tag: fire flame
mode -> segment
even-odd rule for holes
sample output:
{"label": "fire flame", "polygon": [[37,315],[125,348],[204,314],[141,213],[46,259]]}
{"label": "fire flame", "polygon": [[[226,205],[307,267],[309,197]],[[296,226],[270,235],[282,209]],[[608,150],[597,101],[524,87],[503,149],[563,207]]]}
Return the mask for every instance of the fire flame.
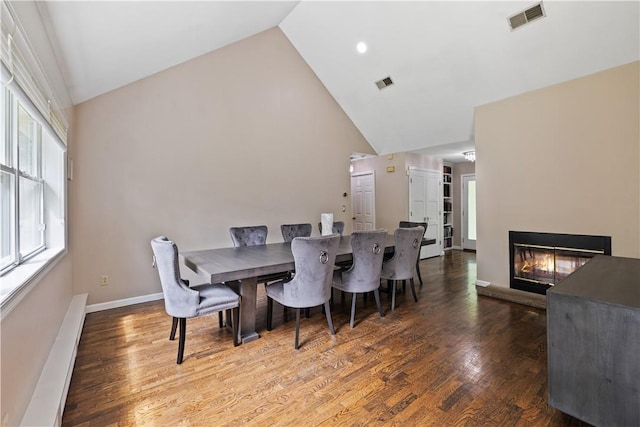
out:
{"label": "fire flame", "polygon": [[529,273],[534,270],[542,270],[548,272],[553,272],[555,269],[554,259],[553,255],[544,255],[541,259],[537,259],[525,260],[520,270],[521,272],[525,273]]}

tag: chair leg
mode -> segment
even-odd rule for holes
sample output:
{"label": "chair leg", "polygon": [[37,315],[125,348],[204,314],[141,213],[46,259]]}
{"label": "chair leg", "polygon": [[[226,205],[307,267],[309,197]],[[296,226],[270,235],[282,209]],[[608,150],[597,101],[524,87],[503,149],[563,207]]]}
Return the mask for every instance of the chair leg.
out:
{"label": "chair leg", "polygon": [[223,313],[224,312],[220,311],[218,313],[219,324],[219,328],[223,328],[224,324],[223,317]]}
{"label": "chair leg", "polygon": [[296,322],[295,339],[294,348],[297,350],[299,347],[299,334],[300,314],[300,308],[296,308]]}
{"label": "chair leg", "polygon": [[392,297],[391,309],[393,312],[395,308],[396,290],[396,282],[394,279],[392,286],[392,293],[391,291]]}
{"label": "chair leg", "polygon": [[233,321],[232,328],[233,338],[233,342],[234,346],[238,346],[240,342],[239,331],[239,313],[240,309],[241,308],[237,307],[233,309],[232,308]]}
{"label": "chair leg", "polygon": [[331,315],[330,306],[329,302],[328,301],[324,303],[324,305],[327,319],[330,331],[332,335],[335,335],[335,330],[333,324]]}
{"label": "chair leg", "polygon": [[353,292],[355,293],[352,293],[351,315],[350,322],[350,327],[353,328],[354,328],[354,323],[355,317],[357,293]]}
{"label": "chair leg", "polygon": [[305,318],[308,318],[306,319],[310,318],[310,308],[306,308],[304,309],[305,311]]}
{"label": "chair leg", "polygon": [[412,277],[410,280],[410,285],[411,289],[415,302],[418,302],[418,298],[417,297],[415,288],[414,284],[414,280]]}
{"label": "chair leg", "polygon": [[384,317],[384,313],[382,309],[379,292],[379,290],[377,289],[373,291],[376,302],[380,316],[380,317]]}
{"label": "chair leg", "polygon": [[173,340],[175,339],[175,335],[178,323],[178,318],[174,317],[172,319],[172,325],[169,340]]}
{"label": "chair leg", "polygon": [[229,326],[233,327],[232,322],[233,322],[232,317],[232,310],[228,309],[225,313],[226,321],[227,326]]}
{"label": "chair leg", "polygon": [[420,286],[424,285],[423,284],[423,281],[421,277],[419,262],[420,264],[420,254],[418,254],[418,257],[416,263],[416,269],[419,280]]}
{"label": "chair leg", "polygon": [[[272,321],[273,303],[273,299],[269,297],[267,297],[267,330],[270,331],[272,330]],[[286,314],[286,310],[285,308],[285,312]]]}
{"label": "chair leg", "polygon": [[186,318],[179,318],[179,325],[180,329],[178,353],[177,358],[177,364],[181,364],[183,360],[183,358],[186,336]]}

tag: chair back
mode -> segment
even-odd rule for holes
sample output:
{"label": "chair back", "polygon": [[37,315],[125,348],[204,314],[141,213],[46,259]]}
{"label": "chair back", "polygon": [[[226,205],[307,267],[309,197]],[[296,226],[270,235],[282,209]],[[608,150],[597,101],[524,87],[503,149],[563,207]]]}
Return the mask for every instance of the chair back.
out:
{"label": "chair back", "polygon": [[292,239],[291,248],[294,258],[296,274],[292,280],[284,284],[284,299],[283,304],[293,308],[302,308],[318,306],[330,300],[335,260],[340,239],[338,233],[327,236],[317,237],[299,237]]}
{"label": "chair back", "polygon": [[387,229],[380,229],[371,231],[356,231],[351,234],[351,242],[353,258],[353,265],[347,270],[342,272],[342,283],[345,291],[358,293],[372,291],[376,289],[380,286],[380,278],[387,235]]}
{"label": "chair back", "polygon": [[154,263],[157,268],[163,292],[166,313],[177,318],[187,318],[196,316],[200,297],[198,291],[192,289],[185,285],[180,276],[178,260],[178,249],[175,243],[164,236],[160,236],[151,240],[151,245],[154,255]]}
{"label": "chair back", "polygon": [[416,222],[404,221],[400,221],[399,224],[399,228],[412,228],[416,227],[421,226],[424,228],[424,232],[425,234],[428,226],[428,222]]}
{"label": "chair back", "polygon": [[[332,231],[334,234],[338,234],[342,236],[344,232],[345,225],[343,221],[335,221],[334,223],[333,221]],[[320,234],[322,234],[322,224],[320,221],[318,224],[318,229],[319,227]]]}
{"label": "chair back", "polygon": [[232,227],[229,230],[234,247],[247,246],[252,246],[265,245],[268,233],[268,229],[266,225],[261,225],[259,226],[254,226]]}
{"label": "chair back", "polygon": [[410,228],[399,228],[394,231],[394,239],[395,247],[393,257],[383,263],[381,277],[393,280],[407,280],[413,278],[415,270],[416,262],[421,246],[422,237],[425,229],[421,226]]}
{"label": "chair back", "polygon": [[281,231],[283,238],[284,242],[290,242],[296,237],[310,237],[312,232],[312,225],[309,223],[302,223],[298,224],[281,224]]}

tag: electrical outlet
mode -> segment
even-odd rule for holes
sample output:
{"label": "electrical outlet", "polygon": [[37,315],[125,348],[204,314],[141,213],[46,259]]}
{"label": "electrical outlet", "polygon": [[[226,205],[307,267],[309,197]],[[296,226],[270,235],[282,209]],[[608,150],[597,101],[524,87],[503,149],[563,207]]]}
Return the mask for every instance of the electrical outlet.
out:
{"label": "electrical outlet", "polygon": [[107,275],[102,275],[100,278],[100,284],[101,286],[105,286],[109,285],[109,279]]}

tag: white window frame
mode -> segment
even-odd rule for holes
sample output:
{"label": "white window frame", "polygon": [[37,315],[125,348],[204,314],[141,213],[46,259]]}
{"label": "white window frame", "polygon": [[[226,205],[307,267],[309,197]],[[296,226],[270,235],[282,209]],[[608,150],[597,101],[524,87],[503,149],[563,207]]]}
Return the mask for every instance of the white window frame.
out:
{"label": "white window frame", "polygon": [[[14,217],[12,223],[14,234],[11,242],[14,246],[15,258],[10,266],[4,266],[0,272],[0,310],[2,319],[9,313],[28,292],[66,252],[67,244],[67,219],[66,147],[49,123],[34,106],[14,81],[7,85],[0,85],[2,107],[0,121],[2,125],[0,138],[8,138],[13,148],[12,158],[0,163],[0,169],[5,172],[12,173],[14,177],[13,188],[14,194],[13,201]],[[41,234],[41,244],[28,253],[20,253],[20,213],[19,194],[20,178],[41,183],[43,188],[40,195],[39,230]],[[38,124],[37,141],[38,161],[36,176],[31,176],[19,170],[17,117],[18,103]],[[4,84],[8,81],[6,71],[3,67],[1,80]]]}

